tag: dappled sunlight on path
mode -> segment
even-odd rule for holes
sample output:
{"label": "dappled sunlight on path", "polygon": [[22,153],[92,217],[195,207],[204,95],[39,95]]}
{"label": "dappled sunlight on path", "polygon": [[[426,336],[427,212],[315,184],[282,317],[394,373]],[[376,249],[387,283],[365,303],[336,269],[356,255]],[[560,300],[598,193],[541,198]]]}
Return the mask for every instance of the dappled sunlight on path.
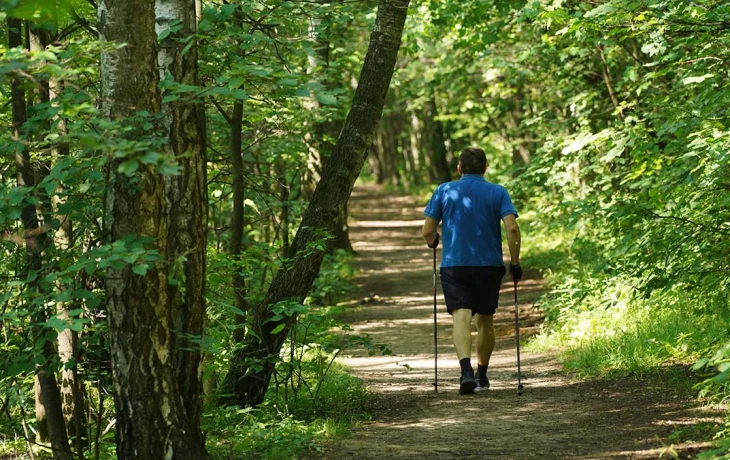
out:
{"label": "dappled sunlight on path", "polygon": [[[361,291],[343,318],[358,333],[371,335],[375,342],[388,344],[394,356],[370,356],[355,350],[343,361],[364,379],[374,397],[373,420],[356,428],[354,435],[313,458],[403,459],[478,458],[526,459],[656,458],[661,454],[663,440],[681,423],[711,414],[693,406],[687,395],[669,395],[661,384],[628,378],[605,382],[570,381],[550,354],[522,353],[524,396],[517,395],[512,284],[504,282],[495,321],[497,344],[490,366],[491,390],[463,397],[457,394],[459,369],[451,340],[452,325],[438,285],[439,394],[434,393],[432,254],[420,237],[424,203],[418,203],[414,197],[390,195],[373,186],[359,186],[351,197],[351,237],[358,256],[359,273],[356,282]],[[521,337],[537,334],[543,317],[536,302],[543,288],[543,281],[531,270],[519,287]],[[690,452],[687,445],[679,445],[678,452]]]}

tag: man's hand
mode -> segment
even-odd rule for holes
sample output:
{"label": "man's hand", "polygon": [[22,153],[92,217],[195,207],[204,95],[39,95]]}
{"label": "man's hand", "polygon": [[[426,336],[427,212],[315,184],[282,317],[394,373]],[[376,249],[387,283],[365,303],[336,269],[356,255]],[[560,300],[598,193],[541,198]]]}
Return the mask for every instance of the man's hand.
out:
{"label": "man's hand", "polygon": [[514,283],[518,282],[522,279],[523,275],[523,271],[519,263],[515,265],[511,264],[510,265],[509,271],[512,276]]}
{"label": "man's hand", "polygon": [[433,241],[429,245],[427,242],[427,246],[430,248],[435,249],[438,247],[440,241],[440,237],[439,233],[435,233],[435,236]]}

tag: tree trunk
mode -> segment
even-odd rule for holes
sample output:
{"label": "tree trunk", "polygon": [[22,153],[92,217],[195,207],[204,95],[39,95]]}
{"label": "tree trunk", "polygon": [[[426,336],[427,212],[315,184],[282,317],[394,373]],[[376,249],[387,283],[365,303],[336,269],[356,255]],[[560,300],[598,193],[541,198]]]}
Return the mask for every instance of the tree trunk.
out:
{"label": "tree trunk", "polygon": [[[180,394],[182,398],[190,429],[188,435],[194,439],[195,446],[204,451],[204,442],[200,428],[202,401],[203,354],[201,347],[206,315],[205,283],[206,273],[208,201],[205,109],[201,103],[193,103],[180,100],[162,108],[171,113],[169,132],[170,146],[182,173],[175,176],[168,176],[168,201],[172,204],[168,212],[171,218],[168,233],[168,264],[174,266],[182,261],[181,281],[186,285],[181,289],[168,283],[169,294],[172,302],[172,316],[175,328],[173,347]],[[168,26],[174,26],[178,21],[182,30],[168,36],[161,45],[158,55],[161,80],[168,72],[179,84],[198,86],[198,59],[197,44],[194,40],[189,50],[182,38],[191,38],[197,31],[196,4],[189,0],[156,0],[158,33]]]}
{"label": "tree trunk", "polygon": [[392,111],[386,110],[381,120],[376,129],[376,133],[374,139],[374,147],[378,161],[378,168],[382,175],[382,183],[386,183],[396,186],[400,184],[399,167],[398,160],[396,139],[394,133],[397,128],[395,127],[396,121]]}
{"label": "tree trunk", "polygon": [[41,384],[37,372],[34,376],[34,401],[36,421],[36,442],[40,444],[45,444],[49,442],[50,438],[48,424],[47,415],[43,401],[43,396]]}
{"label": "tree trunk", "polygon": [[368,157],[368,162],[371,170],[375,175],[376,183],[380,185],[384,184],[385,180],[385,176],[383,154],[381,146],[382,142],[382,136],[377,129],[372,144]]}
{"label": "tree trunk", "polygon": [[243,111],[243,102],[235,101],[230,119],[232,183],[233,198],[231,220],[231,243],[230,252],[233,264],[232,286],[235,306],[242,313],[235,313],[235,322],[237,327],[233,334],[234,340],[237,344],[243,340],[244,332],[245,314],[248,308],[245,279],[242,274],[241,257],[243,250],[244,222],[244,205],[245,195],[244,172],[242,145]]}
{"label": "tree trunk", "polygon": [[[311,135],[310,156],[307,175],[304,180],[315,184],[319,181],[325,164],[332,155],[334,146],[327,139],[333,139],[337,137],[342,127],[341,119],[336,120],[318,121],[314,123]],[[330,64],[331,43],[329,38],[322,38],[329,36],[330,28],[329,24],[323,26],[320,18],[314,17],[310,19],[309,37],[314,43],[314,55],[309,57],[308,68],[308,73],[316,75],[326,87],[331,87],[339,83],[331,81],[327,74]],[[337,219],[333,232],[333,237],[328,246],[330,251],[341,249],[354,253],[349,236],[349,228],[347,224],[347,206],[345,206]],[[320,105],[314,97],[311,102],[313,110],[319,109]],[[329,0],[315,0],[324,6]],[[309,185],[304,189],[311,192],[314,185]],[[328,24],[331,19],[325,13],[326,20]]]}
{"label": "tree trunk", "polygon": [[348,204],[345,203],[337,219],[337,221],[334,227],[333,238],[329,247],[332,250],[340,249],[350,253],[351,254],[356,254],[349,237],[348,212]]}
{"label": "tree trunk", "polygon": [[[87,430],[84,421],[85,405],[78,373],[78,333],[69,328],[58,333],[58,353],[63,365],[60,377],[60,389],[62,404],[62,409],[69,437],[75,437],[74,445],[79,459],[83,459],[83,450],[86,444]],[[54,219],[58,221],[59,225],[54,236],[54,245],[57,250],[62,252],[69,251],[74,245],[72,224],[70,216],[62,214],[58,211],[66,202],[64,195],[63,185],[59,184],[57,192],[52,198],[52,206]],[[69,147],[68,143],[62,143],[51,150],[53,164],[56,164],[69,155]],[[58,302],[56,306],[56,315],[65,320],[70,320],[69,312],[73,305],[66,302]],[[52,80],[49,85],[51,102],[59,95],[62,89],[62,83],[56,80]],[[60,134],[66,134],[66,122],[62,117],[58,117],[57,128]],[[55,287],[61,292],[69,287],[58,281]]]}
{"label": "tree trunk", "polygon": [[421,147],[422,143],[422,132],[421,123],[415,110],[412,110],[410,114],[410,131],[409,148],[412,164],[416,175],[415,179],[418,185],[421,185],[423,177],[422,178],[423,171],[422,167],[423,163],[423,155]]}
{"label": "tree trunk", "polygon": [[[230,222],[231,230],[231,240],[230,253],[233,264],[232,285],[235,306],[241,313],[234,312],[234,319],[236,327],[233,333],[234,342],[239,343],[243,341],[244,335],[244,326],[246,319],[246,311],[248,310],[247,289],[243,275],[242,256],[245,250],[244,244],[245,226],[245,184],[244,179],[245,171],[243,159],[243,131],[244,121],[243,102],[238,100],[233,103],[231,114],[225,118],[229,121],[230,134],[231,138],[230,147],[232,179],[231,184],[233,195],[231,218]],[[243,11],[239,8],[234,12],[233,19],[236,28],[243,28]],[[242,57],[245,55],[236,42],[237,53]]]}
{"label": "tree trunk", "polygon": [[[27,121],[27,114],[28,104],[32,104],[23,88],[16,79],[11,82],[11,102],[14,131],[19,139],[22,125]],[[48,417],[44,403],[43,385],[37,372],[34,378],[34,385],[35,407],[37,430],[36,438],[39,443],[48,443],[50,439]],[[26,37],[26,49],[31,52],[31,40],[30,27],[28,21],[24,22],[25,29],[23,33],[23,22],[8,18],[9,35],[9,48],[23,46],[23,35]],[[35,175],[30,164],[30,155],[24,148],[23,152],[16,155],[16,165],[18,169],[18,185],[23,184],[31,186],[36,182]],[[26,235],[39,231],[37,209],[33,206],[27,206],[23,211],[23,223]],[[28,265],[28,269],[38,269],[41,263],[41,253],[36,244],[30,246],[26,244],[27,251],[26,258]],[[36,243],[42,240],[34,239],[30,240]]]}
{"label": "tree trunk", "polygon": [[439,114],[435,96],[432,94],[426,106],[426,114],[427,130],[430,136],[430,148],[431,152],[430,161],[430,166],[431,178],[439,183],[449,182],[451,179],[451,171],[447,159],[447,152],[443,124],[437,118]]}
{"label": "tree trunk", "polygon": [[512,177],[517,178],[524,170],[526,165],[530,165],[531,157],[530,142],[521,134],[520,125],[524,117],[521,105],[523,102],[522,90],[518,90],[514,102],[512,110],[503,115],[504,122],[504,127],[498,130],[502,131],[502,136],[508,144],[512,144]]}
{"label": "tree trunk", "polygon": [[[52,340],[44,339],[47,332],[41,325],[47,320],[46,304],[39,295],[37,301],[31,301],[27,308],[32,312],[33,336],[36,342],[42,341],[43,364],[36,366],[35,375],[36,399],[36,411],[40,416],[39,427],[47,429],[45,433],[50,441],[54,459],[67,460],[72,459],[63,417],[60,394],[54,372],[46,369],[54,352]],[[45,231],[41,226],[36,205],[28,204],[21,210],[21,218],[24,229],[24,236],[26,251],[26,267],[23,274],[27,276],[32,272],[36,272],[39,278],[43,260],[43,253],[50,243]],[[22,127],[27,120],[26,94],[17,78],[11,80],[11,97],[12,129],[17,138],[23,138]],[[36,185],[35,172],[31,164],[30,152],[24,148],[21,152],[16,153],[17,185],[32,188]],[[8,43],[11,48],[21,47],[23,43],[22,36],[22,23],[19,19],[8,18]],[[36,280],[28,282],[28,290],[37,292],[41,289]],[[42,433],[39,438],[44,442]]]}
{"label": "tree trunk", "polygon": [[398,110],[399,128],[398,144],[401,152],[404,167],[405,183],[406,187],[416,186],[420,185],[420,179],[418,173],[417,164],[412,147],[411,138],[409,131],[411,126],[409,115],[404,109]]}
{"label": "tree trunk", "polygon": [[332,232],[338,216],[347,201],[367,155],[383,106],[395,65],[408,6],[409,0],[381,0],[368,50],[349,114],[332,156],[325,166],[322,179],[316,189],[289,251],[291,262],[288,269],[281,269],[275,277],[263,301],[251,309],[252,317],[250,325],[257,330],[246,337],[243,348],[234,355],[226,383],[236,403],[243,406],[254,405],[262,402],[270,381],[280,349],[296,320],[296,315],[290,315],[275,321],[272,309],[279,302],[290,299],[301,303],[307,295],[318,272],[324,255],[323,251],[310,248],[323,232]]}
{"label": "tree trunk", "polygon": [[[169,136],[169,153],[175,156],[180,172],[173,176],[163,176],[152,166],[141,164],[132,179],[118,172],[118,160],[109,159],[106,205],[106,225],[111,241],[118,241],[127,235],[151,238],[153,246],[164,260],[149,267],[144,275],[135,274],[130,267],[107,270],[106,293],[116,412],[117,455],[121,459],[146,458],[199,459],[207,456],[199,427],[202,385],[202,360],[199,340],[202,335],[205,310],[204,296],[207,205],[204,118],[202,109],[198,104],[182,101],[162,108],[158,79],[168,71],[181,84],[197,84],[197,51],[194,45],[183,55],[180,38],[190,36],[196,27],[194,2],[183,0],[133,0],[126,2],[103,0],[99,6],[100,34],[104,40],[128,44],[124,48],[102,55],[102,95],[104,111],[109,118],[124,117],[142,111],[147,111]],[[182,27],[157,47],[157,33],[178,22]]]}

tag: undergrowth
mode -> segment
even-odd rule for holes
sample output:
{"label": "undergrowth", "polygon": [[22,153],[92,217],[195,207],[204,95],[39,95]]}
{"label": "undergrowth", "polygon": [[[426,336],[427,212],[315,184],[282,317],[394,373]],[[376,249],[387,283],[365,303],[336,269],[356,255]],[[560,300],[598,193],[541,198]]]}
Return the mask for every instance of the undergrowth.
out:
{"label": "undergrowth", "polygon": [[[354,422],[366,418],[367,391],[361,379],[351,375],[346,367],[336,361],[343,351],[356,347],[362,348],[371,353],[389,353],[386,347],[373,343],[369,337],[354,334],[349,326],[335,319],[343,307],[332,306],[346,298],[352,288],[351,279],[354,273],[352,256],[342,250],[326,257],[311,293],[304,305],[289,302],[281,305],[283,310],[292,309],[298,312],[296,323],[276,360],[276,367],[264,402],[255,408],[219,407],[214,397],[202,415],[202,430],[207,433],[206,445],[212,458],[222,460],[247,458],[269,460],[298,458],[320,450],[326,442],[346,433]],[[223,313],[219,322],[214,322],[209,330],[219,335],[213,338],[224,345],[217,348],[208,370],[211,378],[222,382],[233,344],[226,343],[230,328],[229,315]]]}
{"label": "undergrowth", "polygon": [[[610,378],[629,374],[651,376],[657,370],[672,364],[691,365],[700,383],[694,386],[695,391],[709,402],[727,403],[729,398],[730,348],[728,329],[727,306],[722,304],[721,296],[712,295],[684,283],[677,283],[664,289],[647,290],[639,274],[618,270],[602,256],[599,242],[584,237],[581,231],[552,228],[536,223],[534,216],[528,214],[520,221],[526,243],[522,260],[524,266],[540,269],[546,277],[549,290],[540,300],[546,319],[541,333],[528,343],[528,349],[536,351],[557,350],[558,358],[566,370],[579,377],[592,378]],[[730,458],[730,415],[724,425],[714,434],[715,448],[702,454],[700,458],[713,459]]]}
{"label": "undergrowth", "polygon": [[365,417],[367,394],[362,381],[348,374],[346,368],[336,365],[330,371],[323,385],[321,395],[315,400],[305,395],[296,401],[284,399],[274,391],[270,391],[265,402],[257,408],[223,407],[212,407],[203,414],[202,427],[207,434],[207,447],[212,458],[222,460],[248,458],[267,460],[280,460],[297,458],[306,452],[317,452],[328,441],[342,436],[349,431],[352,423]]}

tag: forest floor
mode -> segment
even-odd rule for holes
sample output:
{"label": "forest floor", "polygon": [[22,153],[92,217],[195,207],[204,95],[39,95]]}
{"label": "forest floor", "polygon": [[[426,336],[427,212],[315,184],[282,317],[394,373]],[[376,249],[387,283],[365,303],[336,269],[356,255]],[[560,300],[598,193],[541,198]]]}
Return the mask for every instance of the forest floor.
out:
{"label": "forest floor", "polygon": [[[414,197],[389,194],[372,186],[359,186],[350,200],[351,223],[350,236],[358,254],[357,299],[343,319],[357,332],[370,334],[376,343],[388,343],[394,355],[370,357],[353,352],[344,362],[366,383],[372,396],[372,420],[358,425],[350,436],[314,454],[312,458],[403,459],[497,458],[538,459],[691,458],[706,445],[690,439],[704,439],[695,424],[716,419],[717,414],[697,403],[685,367],[670,367],[649,377],[630,377],[588,381],[566,375],[552,354],[522,352],[524,395],[517,396],[516,363],[512,285],[505,281],[495,322],[497,341],[489,372],[491,390],[473,395],[458,395],[459,368],[451,340],[451,320],[444,306],[439,284],[438,308],[439,392],[434,391],[432,252],[426,247],[420,235],[425,204]],[[528,271],[519,286],[521,333],[524,339],[537,333],[543,319],[536,302],[545,286],[537,271]]]}

